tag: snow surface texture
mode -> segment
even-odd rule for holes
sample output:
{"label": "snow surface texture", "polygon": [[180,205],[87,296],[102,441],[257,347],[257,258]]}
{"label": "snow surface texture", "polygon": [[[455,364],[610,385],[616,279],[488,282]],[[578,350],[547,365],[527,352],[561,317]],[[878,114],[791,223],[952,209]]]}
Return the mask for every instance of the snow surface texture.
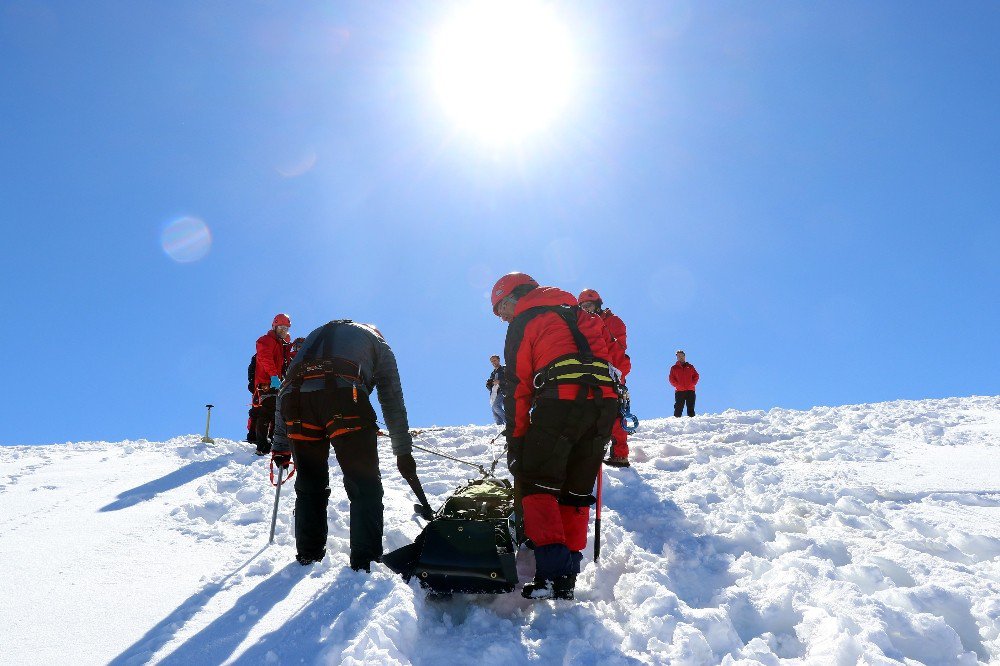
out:
{"label": "snow surface texture", "polygon": [[[347,569],[348,504],[334,460],[328,558],[305,569],[295,562],[291,530],[293,489],[283,488],[275,545],[266,546],[273,496],[263,460],[252,455],[248,444],[224,440],[205,446],[193,435],[159,443],[140,441],[0,448],[0,562],[0,661],[7,663],[141,664],[300,663],[358,664],[659,663],[957,664],[1000,663],[1000,397],[981,397],[812,409],[741,412],[645,421],[632,439],[633,469],[605,471],[601,562],[586,554],[575,603],[523,600],[518,593],[434,601],[378,564],[370,576]],[[413,498],[397,473],[386,441],[383,451],[387,551],[412,541],[423,523],[412,515]],[[417,444],[488,463],[496,427],[466,426],[424,434]],[[416,456],[427,493],[435,507],[476,471],[418,451]],[[523,582],[533,573],[532,553],[523,549],[517,558]]]}

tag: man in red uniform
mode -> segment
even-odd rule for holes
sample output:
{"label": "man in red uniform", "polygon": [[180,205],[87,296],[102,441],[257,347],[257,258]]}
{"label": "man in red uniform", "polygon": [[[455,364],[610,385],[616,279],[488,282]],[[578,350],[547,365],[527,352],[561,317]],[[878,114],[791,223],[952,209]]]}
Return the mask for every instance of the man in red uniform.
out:
{"label": "man in red uniform", "polygon": [[288,341],[288,333],[291,323],[288,314],[278,313],[272,321],[272,329],[258,339],[256,343],[256,367],[254,381],[256,387],[254,403],[258,408],[255,421],[256,431],[256,455],[266,455],[271,450],[271,435],[274,426],[275,400],[284,375],[284,371],[291,357],[291,347]]}
{"label": "man in red uniform", "polygon": [[675,397],[674,416],[680,418],[686,403],[687,409],[687,415],[692,418],[695,414],[695,389],[700,377],[694,366],[686,361],[686,356],[684,350],[676,350],[677,361],[670,371],[669,376],[669,382],[675,389]]}
{"label": "man in red uniform", "polygon": [[[609,309],[603,307],[603,300],[597,291],[593,289],[585,289],[578,295],[578,301],[581,309],[597,315],[602,319],[609,334],[620,348],[624,359],[623,366],[616,366],[621,374],[621,380],[623,384],[631,368],[630,359],[626,353],[627,345],[626,338],[627,334],[626,327],[623,321]],[[620,419],[615,419],[611,434],[612,445],[610,455],[603,463],[616,467],[629,467],[627,436]]]}
{"label": "man in red uniform", "polygon": [[590,507],[596,500],[592,493],[610,431],[618,412],[618,401],[608,364],[621,365],[623,355],[599,318],[580,309],[573,295],[553,287],[539,287],[536,281],[524,273],[512,273],[500,278],[490,294],[495,314],[509,324],[505,345],[506,377],[509,389],[505,398],[507,425],[508,467],[515,480],[515,501],[521,500],[525,535],[534,543],[536,566],[534,581],[523,587],[523,597],[572,599],[586,541]]}

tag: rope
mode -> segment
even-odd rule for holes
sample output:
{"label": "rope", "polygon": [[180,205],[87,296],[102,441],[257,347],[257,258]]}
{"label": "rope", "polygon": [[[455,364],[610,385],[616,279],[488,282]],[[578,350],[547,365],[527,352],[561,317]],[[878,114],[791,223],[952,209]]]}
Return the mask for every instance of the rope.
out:
{"label": "rope", "polygon": [[[413,448],[447,459],[455,461],[475,468],[485,477],[491,476],[491,472],[487,472],[484,466],[449,455],[436,450],[430,449],[413,444]],[[422,430],[411,430],[410,433],[412,437],[421,439],[421,441],[426,441],[421,438],[419,433],[425,432]],[[388,429],[388,426],[376,419],[376,423]],[[391,436],[387,434],[379,431],[380,436]],[[494,460],[494,468],[496,463]],[[437,430],[444,430],[442,428]]]}

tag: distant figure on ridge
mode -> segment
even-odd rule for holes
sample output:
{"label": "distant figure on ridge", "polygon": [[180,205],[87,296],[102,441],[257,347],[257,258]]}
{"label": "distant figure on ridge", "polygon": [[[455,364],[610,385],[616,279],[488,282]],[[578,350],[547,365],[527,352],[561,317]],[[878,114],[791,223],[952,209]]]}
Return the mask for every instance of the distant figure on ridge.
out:
{"label": "distant figure on ridge", "polygon": [[506,425],[506,419],[504,411],[504,400],[506,395],[505,376],[504,378],[505,369],[500,362],[500,356],[494,355],[489,357],[494,369],[486,382],[486,387],[490,394],[490,400],[493,416],[497,425]]}
{"label": "distant figure on ridge", "polygon": [[327,509],[330,493],[329,454],[332,447],[344,477],[344,486],[350,502],[350,567],[355,570],[370,571],[371,562],[380,560],[383,553],[383,489],[379,467],[376,415],[369,397],[376,388],[399,471],[405,480],[415,479],[417,475],[404,399],[394,353],[375,326],[336,319],[310,332],[291,364],[277,400],[277,417],[272,454],[274,463],[285,467],[293,457],[296,465],[295,536],[298,563],[305,565],[324,559],[328,533]]}
{"label": "distant figure on ridge", "polygon": [[675,390],[674,417],[681,417],[686,403],[687,409],[687,415],[691,417],[695,416],[695,389],[700,377],[694,366],[686,361],[686,356],[684,350],[676,350],[677,361],[672,367],[669,374],[669,381]]}
{"label": "distant figure on ridge", "polygon": [[592,494],[613,423],[618,415],[618,399],[608,364],[622,365],[622,353],[599,318],[580,309],[572,294],[554,287],[541,287],[529,275],[514,272],[499,278],[491,293],[494,314],[509,325],[504,346],[508,392],[505,401],[508,468],[514,478],[514,498],[523,516],[524,534],[533,542],[536,566],[534,581],[523,586],[522,597],[572,600],[587,538],[590,507],[597,501]]}
{"label": "distant figure on ridge", "polygon": [[254,379],[255,388],[251,418],[254,423],[256,448],[257,455],[266,455],[271,450],[271,437],[274,427],[275,399],[287,366],[291,358],[291,347],[288,342],[291,323],[288,314],[279,313],[273,318],[271,330],[257,340]]}
{"label": "distant figure on ridge", "polygon": [[[623,367],[617,367],[621,374],[621,381],[623,384],[631,368],[631,362],[629,356],[625,353],[627,348],[627,335],[626,326],[622,320],[609,309],[603,307],[603,300],[597,291],[593,289],[585,289],[578,295],[578,301],[581,308],[586,311],[598,315],[602,319],[609,334],[620,348],[624,359]],[[607,465],[617,467],[629,467],[629,449],[627,443],[627,434],[623,428],[620,419],[615,419],[611,434],[612,445],[609,457],[603,462]]]}

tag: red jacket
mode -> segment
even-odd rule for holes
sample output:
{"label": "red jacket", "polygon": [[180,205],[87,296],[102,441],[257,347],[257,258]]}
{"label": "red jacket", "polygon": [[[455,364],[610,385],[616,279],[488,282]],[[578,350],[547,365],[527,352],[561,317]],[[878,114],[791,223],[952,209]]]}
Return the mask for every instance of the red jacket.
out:
{"label": "red jacket", "polygon": [[[536,391],[533,384],[534,376],[554,360],[564,355],[576,353],[578,349],[571,330],[560,316],[554,312],[545,312],[529,317],[519,317],[523,313],[538,306],[577,306],[577,300],[573,295],[555,287],[540,287],[531,291],[518,301],[514,313],[514,319],[508,329],[505,345],[506,377],[514,390],[508,393],[505,402],[508,423],[513,423],[512,437],[524,437],[529,424],[529,414]],[[600,318],[581,310],[577,310],[577,322],[580,332],[586,339],[595,358],[608,361],[619,368],[624,361],[624,354],[614,342]],[[577,385],[561,384],[542,391],[552,390],[552,397],[568,400],[575,399],[579,390]],[[603,397],[618,400],[613,387],[600,387]]]}
{"label": "red jacket", "polygon": [[275,376],[283,379],[286,363],[290,358],[290,346],[278,337],[273,329],[258,339],[256,343],[257,355],[255,377],[255,385],[270,384],[270,377]]}
{"label": "red jacket", "polygon": [[699,380],[699,374],[693,365],[687,362],[682,364],[678,362],[673,365],[670,371],[669,380],[672,386],[678,391],[691,391],[695,390],[696,385]]}
{"label": "red jacket", "polygon": [[615,364],[622,373],[623,379],[630,372],[631,366],[630,358],[624,353],[627,348],[627,333],[626,326],[620,318],[608,309],[602,309],[600,315],[610,335],[621,350],[624,358],[624,362],[622,366]]}

